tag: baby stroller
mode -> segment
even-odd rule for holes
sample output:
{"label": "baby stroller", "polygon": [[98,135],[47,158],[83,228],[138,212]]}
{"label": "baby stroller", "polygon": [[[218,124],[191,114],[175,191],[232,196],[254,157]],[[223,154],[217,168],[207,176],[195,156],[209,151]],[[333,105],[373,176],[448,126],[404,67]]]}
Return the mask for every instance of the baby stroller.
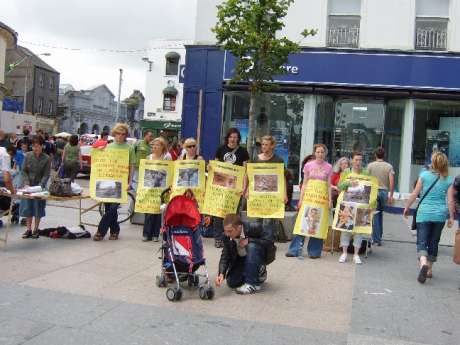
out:
{"label": "baby stroller", "polygon": [[[189,287],[198,288],[199,297],[204,300],[208,299],[211,300],[214,296],[214,290],[211,285],[205,259],[203,253],[203,246],[199,226],[201,222],[201,216],[199,212],[197,203],[191,191],[187,191],[184,195],[177,196],[172,199],[166,207],[163,214],[162,240],[161,253],[161,275],[156,276],[156,285],[159,287],[167,287],[169,283],[175,284],[175,287],[169,287],[166,291],[166,296],[169,301],[179,301],[182,296],[182,291],[180,283],[187,281]],[[204,270],[203,274],[198,273],[199,266],[203,266]],[[203,284],[200,284],[200,278],[204,278]]]}

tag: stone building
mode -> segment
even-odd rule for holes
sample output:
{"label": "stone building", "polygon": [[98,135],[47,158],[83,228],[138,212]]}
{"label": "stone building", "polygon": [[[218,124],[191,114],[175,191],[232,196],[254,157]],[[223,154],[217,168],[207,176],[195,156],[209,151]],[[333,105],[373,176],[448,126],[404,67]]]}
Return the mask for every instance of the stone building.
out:
{"label": "stone building", "polygon": [[17,42],[17,33],[5,24],[0,21],[0,112],[2,108],[4,93],[6,90],[4,85],[5,81],[5,67],[6,51],[8,48],[15,47]]}

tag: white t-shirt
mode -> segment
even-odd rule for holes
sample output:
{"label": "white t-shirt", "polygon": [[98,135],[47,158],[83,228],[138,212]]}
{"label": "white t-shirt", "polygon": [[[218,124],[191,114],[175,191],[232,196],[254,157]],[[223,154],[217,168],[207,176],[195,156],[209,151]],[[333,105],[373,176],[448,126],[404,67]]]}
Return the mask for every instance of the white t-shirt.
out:
{"label": "white t-shirt", "polygon": [[10,172],[10,174],[12,169],[11,166],[11,158],[4,147],[0,147],[0,167],[2,172]]}

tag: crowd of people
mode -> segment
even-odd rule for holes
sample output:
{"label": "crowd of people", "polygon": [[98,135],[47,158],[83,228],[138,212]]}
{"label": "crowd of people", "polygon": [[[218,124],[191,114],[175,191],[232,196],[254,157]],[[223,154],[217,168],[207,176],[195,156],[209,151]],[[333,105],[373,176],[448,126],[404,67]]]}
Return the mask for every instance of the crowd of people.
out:
{"label": "crowd of people", "polygon": [[[385,152],[383,147],[376,148],[373,162],[363,167],[363,152],[352,152],[351,157],[341,157],[332,166],[328,161],[328,148],[323,144],[315,144],[311,154],[302,161],[300,197],[296,208],[301,210],[303,197],[310,180],[326,181],[330,210],[335,209],[339,192],[350,190],[356,186],[346,178],[352,173],[375,176],[378,182],[378,195],[372,223],[372,235],[367,237],[359,233],[342,231],[340,237],[341,254],[338,261],[343,264],[348,260],[349,246],[354,245],[352,262],[361,265],[360,249],[364,246],[382,246],[383,228],[383,214],[386,205],[392,205],[395,186],[395,172],[391,164],[385,161]],[[250,294],[259,291],[267,276],[266,265],[272,261],[276,227],[278,220],[265,218],[251,219],[244,223],[238,214],[230,214],[223,218],[212,217],[215,248],[222,248],[218,275],[214,283],[220,287],[226,278],[229,287],[235,288],[237,293]],[[74,180],[81,169],[82,161],[79,138],[76,134],[66,138],[54,138],[39,130],[32,137],[26,129],[20,139],[15,133],[7,135],[0,129],[1,184],[13,193],[18,188],[26,186],[46,186],[52,170],[64,177]],[[433,276],[433,265],[436,260],[441,233],[447,220],[448,226],[452,227],[459,202],[460,175],[453,180],[448,174],[448,160],[444,153],[434,151],[430,167],[421,173],[404,209],[404,216],[409,216],[410,207],[417,197],[422,197],[417,213],[417,250],[420,266],[417,279],[421,284]],[[139,167],[141,159],[160,160],[204,160],[198,153],[197,141],[191,137],[171,146],[164,137],[154,138],[152,130],[145,130],[142,139],[133,145],[127,144],[129,129],[126,124],[117,124],[112,130],[113,142],[108,141],[109,133],[104,133],[91,145],[96,150],[127,150],[129,154],[129,184],[135,191],[139,180]],[[214,159],[219,161],[241,166],[251,163],[284,163],[283,159],[275,154],[276,140],[268,135],[260,138],[260,152],[252,158],[246,149],[240,145],[241,135],[238,129],[230,128],[224,138],[223,144],[217,148]],[[17,218],[24,217],[27,228],[22,238],[37,238],[41,218],[45,217],[45,202],[41,200],[24,200],[20,202]],[[117,221],[118,203],[105,203],[105,212],[93,237],[94,241],[101,241],[109,231],[109,240],[119,240],[120,227]],[[286,257],[303,257],[304,242],[308,240],[306,251],[311,260],[320,258],[323,250],[323,239],[294,235],[286,253]],[[161,216],[157,214],[145,214],[142,241],[159,241],[161,223]],[[246,176],[243,185],[243,190],[238,212],[244,209],[248,193],[248,180]],[[289,173],[286,168],[284,199],[286,205],[290,203]],[[345,206],[340,211],[338,224],[347,230],[347,210]]]}

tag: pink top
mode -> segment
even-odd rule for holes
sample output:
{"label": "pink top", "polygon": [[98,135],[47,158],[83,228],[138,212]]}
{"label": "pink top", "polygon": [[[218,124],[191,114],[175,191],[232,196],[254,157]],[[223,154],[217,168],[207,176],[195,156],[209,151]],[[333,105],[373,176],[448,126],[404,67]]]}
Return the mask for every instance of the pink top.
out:
{"label": "pink top", "polygon": [[305,164],[303,170],[304,174],[304,178],[305,180],[310,179],[315,179],[319,180],[328,181],[331,173],[332,171],[332,165],[324,161],[320,163],[316,160],[314,160]]}

